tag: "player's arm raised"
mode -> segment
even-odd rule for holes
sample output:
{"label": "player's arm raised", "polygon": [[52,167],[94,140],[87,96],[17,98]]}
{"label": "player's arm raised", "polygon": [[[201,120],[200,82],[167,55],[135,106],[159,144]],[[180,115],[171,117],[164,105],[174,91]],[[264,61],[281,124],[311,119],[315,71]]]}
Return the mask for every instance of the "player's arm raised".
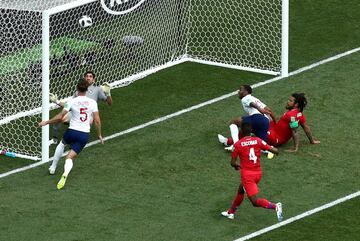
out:
{"label": "player's arm raised", "polygon": [[61,107],[64,107],[65,103],[65,101],[63,100],[59,100],[57,96],[57,94],[50,93],[50,102],[54,103]]}
{"label": "player's arm raised", "polygon": [[101,143],[104,144],[104,143],[101,131],[101,123],[100,116],[98,111],[94,112],[93,111],[93,116],[95,125],[96,127],[98,137]]}
{"label": "player's arm raised", "polygon": [[109,83],[105,82],[104,84],[100,86],[106,97],[106,103],[110,106],[112,105],[113,101],[112,102],[111,91],[111,87]]}

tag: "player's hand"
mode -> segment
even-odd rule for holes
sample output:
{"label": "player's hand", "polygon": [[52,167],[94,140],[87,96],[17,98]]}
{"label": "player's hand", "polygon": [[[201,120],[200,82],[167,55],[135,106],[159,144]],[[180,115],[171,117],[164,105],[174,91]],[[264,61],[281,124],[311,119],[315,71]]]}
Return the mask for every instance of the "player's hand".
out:
{"label": "player's hand", "polygon": [[50,93],[50,97],[49,95],[50,99],[50,102],[54,103],[58,103],[59,101],[57,95],[57,94]]}
{"label": "player's hand", "polygon": [[46,121],[40,121],[42,122],[38,123],[38,127],[42,127],[48,124],[47,123]]}
{"label": "player's hand", "polygon": [[271,110],[265,108],[261,108],[263,109],[260,109],[260,111],[262,114],[269,115],[269,117],[272,113]]}
{"label": "player's hand", "polygon": [[101,144],[104,144],[104,141],[102,136],[100,134],[99,139]]}
{"label": "player's hand", "polygon": [[110,90],[111,90],[110,84],[107,82],[105,82],[101,87],[101,88],[104,92],[107,97],[111,96]]}
{"label": "player's hand", "polygon": [[231,163],[231,165],[235,170],[239,170],[240,168],[241,167],[237,164],[235,164]]}

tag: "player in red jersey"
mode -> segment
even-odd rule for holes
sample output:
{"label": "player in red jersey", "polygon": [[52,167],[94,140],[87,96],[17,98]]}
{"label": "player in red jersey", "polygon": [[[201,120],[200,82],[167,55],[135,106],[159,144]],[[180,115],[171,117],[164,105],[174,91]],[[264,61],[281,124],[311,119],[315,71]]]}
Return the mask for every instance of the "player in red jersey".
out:
{"label": "player in red jersey", "polygon": [[270,122],[270,127],[268,132],[267,141],[270,145],[278,146],[282,145],[288,142],[291,137],[294,141],[294,147],[286,151],[293,152],[298,151],[299,145],[299,135],[297,129],[300,125],[303,129],[309,140],[311,144],[318,144],[321,142],[313,138],[310,127],[307,125],[306,118],[303,112],[304,109],[307,104],[307,101],[304,93],[293,93],[289,98],[287,102],[286,108],[288,111],[284,113],[278,122],[274,119]]}
{"label": "player in red jersey", "polygon": [[[297,131],[299,125],[302,127],[309,140],[311,144],[318,144],[321,142],[313,138],[310,127],[307,125],[306,118],[303,112],[304,109],[307,104],[307,101],[304,93],[293,93],[289,98],[286,107],[287,110],[277,123],[274,115],[273,115],[267,135],[267,143],[274,146],[279,146],[287,143],[291,137],[294,141],[294,147],[286,151],[290,152],[297,152],[299,147],[299,135]],[[219,141],[225,145],[233,145],[233,138],[219,138]]]}
{"label": "player in red jersey", "polygon": [[[234,214],[244,199],[245,190],[249,199],[255,207],[259,207],[276,210],[277,216],[280,222],[282,219],[282,203],[273,203],[263,198],[258,197],[259,190],[257,185],[260,181],[262,176],[262,171],[260,163],[261,150],[268,150],[278,155],[278,149],[269,145],[264,141],[257,137],[251,136],[252,128],[250,123],[242,123],[241,128],[243,138],[234,144],[235,149],[232,153],[231,166],[236,170],[240,170],[241,180],[236,197],[233,201],[231,206],[228,210],[221,213],[224,216],[230,219],[234,219]],[[240,159],[240,165],[237,164],[237,159],[238,155]]]}

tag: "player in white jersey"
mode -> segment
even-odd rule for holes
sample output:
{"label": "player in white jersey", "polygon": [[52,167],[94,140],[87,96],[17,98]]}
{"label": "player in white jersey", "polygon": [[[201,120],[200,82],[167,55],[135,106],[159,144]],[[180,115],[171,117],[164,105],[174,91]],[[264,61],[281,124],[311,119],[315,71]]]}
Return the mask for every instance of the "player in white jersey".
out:
{"label": "player in white jersey", "polygon": [[[239,140],[239,128],[243,122],[250,123],[252,126],[253,131],[255,135],[265,141],[267,136],[267,132],[269,128],[269,122],[270,118],[274,118],[273,113],[270,108],[257,98],[251,95],[252,94],[252,90],[251,86],[247,85],[242,85],[239,90],[238,95],[241,100],[243,108],[247,115],[232,120],[229,126],[232,138],[226,138],[219,134],[218,135],[219,141],[225,145],[231,145],[235,143]],[[232,150],[234,146],[230,146],[230,148],[225,148],[228,150]]]}
{"label": "player in white jersey", "polygon": [[[95,76],[94,72],[90,71],[86,71],[84,75],[84,79],[87,81],[88,85],[88,89],[86,93],[86,96],[96,101],[96,102],[103,101],[105,101],[110,107],[112,104],[112,99],[110,91],[110,87],[108,83],[105,83],[101,86],[95,86]],[[57,123],[53,125],[53,138],[54,139],[50,140],[50,144],[57,144],[59,137],[59,131],[61,127],[61,123]],[[53,102],[59,105],[60,106],[64,107],[64,103],[59,100],[58,99],[56,94],[51,94],[50,97],[51,102]],[[68,123],[71,118],[71,112],[70,112],[63,118],[62,122],[64,123]],[[73,96],[73,98],[77,97],[79,93],[75,92]]]}
{"label": "player in white jersey", "polygon": [[251,95],[252,94],[248,94],[241,98],[241,101],[244,111],[250,116],[254,114],[262,114],[259,110],[259,109],[261,110],[265,108],[267,106],[257,98]]}
{"label": "player in white jersey", "polygon": [[50,174],[54,174],[59,160],[62,155],[66,145],[70,145],[70,150],[66,157],[64,168],[64,172],[60,180],[57,185],[57,188],[60,189],[64,187],[67,178],[73,166],[73,161],[85,146],[88,143],[91,124],[91,118],[92,116],[96,126],[98,137],[103,145],[103,139],[101,133],[101,122],[99,114],[97,102],[85,96],[88,86],[87,82],[85,80],[81,80],[77,85],[78,96],[68,101],[65,105],[62,111],[50,120],[40,122],[38,127],[41,127],[50,124],[61,122],[65,115],[70,111],[72,112],[72,116],[70,120],[70,124],[68,129],[64,134],[63,138],[56,148],[52,164],[49,169]]}

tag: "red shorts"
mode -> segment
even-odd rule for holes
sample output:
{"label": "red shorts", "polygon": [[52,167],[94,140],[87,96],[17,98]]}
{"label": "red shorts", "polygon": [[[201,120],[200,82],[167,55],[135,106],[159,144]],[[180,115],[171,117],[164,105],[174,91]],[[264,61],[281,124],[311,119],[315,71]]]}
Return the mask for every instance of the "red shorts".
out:
{"label": "red shorts", "polygon": [[271,120],[269,129],[267,133],[267,138],[266,142],[270,145],[275,146],[279,146],[284,144],[287,143],[288,139],[284,139],[284,137],[281,137],[275,130],[275,122],[272,121]]}
{"label": "red shorts", "polygon": [[257,184],[258,183],[260,182],[262,176],[262,172],[241,172],[241,181],[244,188],[246,192],[248,197],[250,197],[259,193],[259,190]]}
{"label": "red shorts", "polygon": [[278,146],[279,144],[279,139],[277,133],[275,132],[275,128],[274,128],[276,124],[275,123],[274,121],[271,121],[270,124],[267,134],[268,134],[267,137],[266,142],[270,145],[274,146]]}
{"label": "red shorts", "polygon": [[268,129],[270,130],[267,132],[268,136],[267,134],[267,138],[266,142],[270,145],[275,146],[279,146],[280,144],[280,143],[279,139],[275,131],[273,130]]}

